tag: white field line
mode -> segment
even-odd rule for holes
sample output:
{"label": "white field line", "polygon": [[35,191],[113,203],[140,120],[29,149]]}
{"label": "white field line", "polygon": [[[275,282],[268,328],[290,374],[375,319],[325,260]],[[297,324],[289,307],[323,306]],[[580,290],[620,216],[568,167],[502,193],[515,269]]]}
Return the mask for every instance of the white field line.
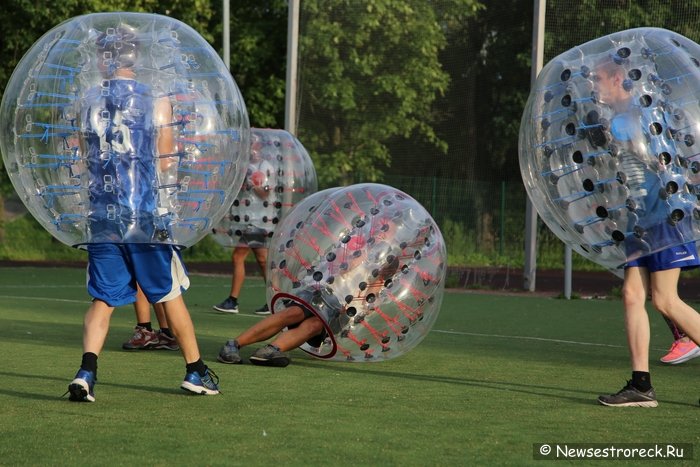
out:
{"label": "white field line", "polygon": [[49,297],[34,297],[20,296],[4,295],[0,295],[0,299],[3,298],[13,299],[30,300],[46,301],[59,302],[74,303],[85,304],[89,304],[92,302],[88,300],[80,300],[64,299]]}
{"label": "white field line", "polygon": [[[436,333],[488,338],[509,339],[514,339],[554,343],[563,344],[585,346],[593,346],[615,348],[624,348],[627,346],[610,344],[586,342],[547,338],[529,336],[507,335],[491,334],[467,332],[447,330],[433,329],[430,332]],[[69,303],[90,304],[89,300],[81,300],[61,299],[49,297],[34,297],[22,296],[0,295],[0,298],[19,299],[46,301],[64,302]],[[262,318],[261,316],[242,313],[232,315],[245,317]],[[649,350],[657,350],[662,351],[667,349],[655,349],[653,348]],[[24,286],[20,286],[16,288],[21,288]]]}
{"label": "white field line", "polygon": [[470,336],[493,338],[516,339],[549,342],[575,345],[590,346],[598,346],[616,348],[624,348],[627,346],[608,344],[584,342],[538,337],[505,335],[492,334],[474,333],[457,331],[441,330],[434,329],[430,332]]}

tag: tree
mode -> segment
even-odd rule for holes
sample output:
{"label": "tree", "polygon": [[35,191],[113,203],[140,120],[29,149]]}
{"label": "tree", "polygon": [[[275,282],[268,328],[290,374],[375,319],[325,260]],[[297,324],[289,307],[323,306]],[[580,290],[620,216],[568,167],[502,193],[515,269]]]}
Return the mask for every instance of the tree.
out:
{"label": "tree", "polygon": [[[230,69],[244,98],[248,110],[251,126],[259,128],[282,128],[284,123],[287,33],[287,0],[237,0],[232,2],[230,33],[231,45]],[[221,51],[222,43],[221,0],[215,3],[215,14],[212,18],[209,30],[214,32],[216,48]]]}
{"label": "tree", "polygon": [[[433,3],[422,0],[369,0],[361,2],[342,0],[304,0],[302,4],[302,28],[304,33],[300,39],[300,73],[303,77],[301,103],[299,137],[311,150],[318,172],[320,185],[380,180],[384,170],[391,165],[391,156],[387,144],[394,138],[418,138],[429,143],[444,153],[446,145],[436,134],[431,121],[431,104],[448,89],[449,77],[439,62],[439,54],[446,44],[443,20],[449,15],[436,9]],[[451,14],[458,10],[473,11],[478,3],[473,0],[454,0],[443,3]]]}

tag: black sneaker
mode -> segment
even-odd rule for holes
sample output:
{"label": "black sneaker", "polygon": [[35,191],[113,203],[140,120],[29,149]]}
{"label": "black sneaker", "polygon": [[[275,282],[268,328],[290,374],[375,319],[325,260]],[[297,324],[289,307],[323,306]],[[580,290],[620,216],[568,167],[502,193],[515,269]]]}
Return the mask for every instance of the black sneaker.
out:
{"label": "black sneaker", "polygon": [[220,312],[231,313],[239,313],[237,300],[229,297],[219,304],[212,307]]}
{"label": "black sneaker", "polygon": [[254,311],[255,314],[260,315],[270,315],[271,313],[267,304],[266,302],[266,304],[259,308]]}
{"label": "black sneaker", "polygon": [[638,407],[657,407],[658,405],[655,392],[653,388],[651,388],[647,391],[643,392],[632,386],[631,381],[627,381],[627,385],[615,394],[609,395],[602,395],[598,397],[598,402],[603,405],[614,407],[629,407],[633,406]]}
{"label": "black sneaker", "polygon": [[217,360],[222,363],[233,364],[241,364],[242,360],[240,356],[239,349],[236,344],[235,340],[228,340],[225,344],[221,349],[217,357]]}
{"label": "black sneaker", "polygon": [[266,366],[283,367],[288,366],[291,360],[288,356],[273,346],[268,344],[264,347],[258,349],[249,358],[250,362],[256,365]]}

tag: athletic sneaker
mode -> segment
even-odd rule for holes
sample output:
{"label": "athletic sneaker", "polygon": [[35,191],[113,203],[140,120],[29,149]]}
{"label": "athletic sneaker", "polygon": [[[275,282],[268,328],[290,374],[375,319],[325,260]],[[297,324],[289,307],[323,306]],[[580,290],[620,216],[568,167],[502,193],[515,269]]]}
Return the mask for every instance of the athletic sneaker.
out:
{"label": "athletic sneaker", "polygon": [[217,356],[217,360],[220,362],[230,364],[241,364],[242,360],[239,353],[239,349],[236,344],[235,340],[228,340],[222,348]]}
{"label": "athletic sneaker", "polygon": [[614,407],[628,407],[632,406],[639,407],[657,407],[656,395],[654,389],[652,388],[645,392],[643,392],[633,387],[630,380],[618,393],[610,395],[603,395],[599,396],[598,401],[602,405]]}
{"label": "athletic sneaker", "polygon": [[700,347],[692,341],[684,342],[680,340],[673,341],[673,343],[668,353],[660,358],[661,362],[669,364],[679,364],[700,356]]}
{"label": "athletic sneaker", "polygon": [[228,296],[224,301],[217,305],[214,305],[213,308],[221,312],[230,313],[238,313],[238,304],[236,300]]}
{"label": "athletic sneaker", "polygon": [[266,304],[261,307],[255,310],[254,313],[258,315],[270,315],[271,313],[267,304]]}
{"label": "athletic sneaker", "polygon": [[250,358],[251,363],[256,365],[280,367],[284,367],[288,366],[291,360],[288,356],[272,345],[269,344],[264,347],[260,348],[253,353]]}
{"label": "athletic sneaker", "polygon": [[143,350],[152,349],[158,342],[158,337],[155,331],[137,325],[134,329],[134,333],[130,340],[122,344],[122,348],[125,350]]}
{"label": "athletic sneaker", "polygon": [[218,386],[219,380],[218,376],[206,366],[205,376],[200,376],[198,372],[187,373],[184,380],[181,385],[181,389],[197,394],[204,395],[215,395],[220,394]]}
{"label": "athletic sneaker", "polygon": [[160,330],[156,332],[157,337],[157,341],[153,347],[153,348],[158,349],[168,350],[175,351],[179,350],[180,348],[175,338],[169,336]]}
{"label": "athletic sneaker", "polygon": [[76,402],[95,402],[94,391],[94,387],[96,380],[95,373],[81,368],[77,373],[73,381],[68,385],[69,400]]}

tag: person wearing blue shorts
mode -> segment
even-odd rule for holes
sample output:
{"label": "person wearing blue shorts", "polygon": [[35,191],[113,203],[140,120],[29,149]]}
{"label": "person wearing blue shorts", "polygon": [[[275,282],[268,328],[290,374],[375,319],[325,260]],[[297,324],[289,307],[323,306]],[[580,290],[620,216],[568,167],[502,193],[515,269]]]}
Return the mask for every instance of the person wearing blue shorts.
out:
{"label": "person wearing blue shorts", "polygon": [[81,149],[87,156],[89,202],[88,215],[88,238],[85,245],[88,252],[87,289],[93,300],[84,318],[83,331],[83,353],[81,365],[67,392],[71,401],[95,402],[94,388],[97,378],[97,360],[106,340],[112,313],[115,307],[136,302],[138,285],[150,303],[162,304],[170,327],[179,345],[186,364],[186,376],[180,387],[194,394],[219,395],[218,378],[202,361],[190,315],[181,294],[190,284],[178,250],[167,242],[169,233],[167,213],[160,213],[158,174],[174,164],[175,144],[172,129],[172,109],[167,98],[155,97],[152,88],[137,81],[134,65],[138,57],[138,32],[127,24],[116,24],[97,37],[98,61],[104,76],[99,87],[87,91],[81,99]]}
{"label": "person wearing blue shorts", "polygon": [[[626,331],[632,366],[632,377],[622,389],[614,394],[598,396],[598,403],[613,407],[637,406],[642,407],[656,407],[658,403],[650,379],[649,362],[650,323],[645,304],[649,294],[655,309],[679,326],[696,342],[700,342],[700,315],[677,295],[680,271],[700,266],[695,245],[687,234],[689,216],[677,223],[670,222],[667,209],[661,197],[663,191],[658,174],[658,159],[646,153],[644,144],[636,144],[645,139],[643,120],[638,106],[634,104],[626,82],[627,77],[623,60],[618,57],[610,57],[600,62],[593,73],[597,102],[612,109],[614,115],[609,124],[609,132],[600,131],[590,139],[595,146],[611,149],[615,147],[620,170],[625,173],[625,185],[629,191],[629,199],[634,200],[639,213],[639,223],[627,226],[627,232],[634,227],[636,234],[624,239],[628,257],[638,256],[625,264],[622,294]],[[663,245],[677,245],[663,249]]]}
{"label": "person wearing blue shorts", "polygon": [[678,296],[678,282],[681,271],[700,267],[700,262],[694,242],[669,248],[626,263],[622,294],[625,314],[625,322],[632,367],[632,378],[617,394],[601,395],[598,400],[604,406],[627,406],[656,407],[658,404],[649,373],[649,352],[650,330],[649,320],[645,305],[649,292],[655,309],[674,322],[698,322],[698,314]]}

